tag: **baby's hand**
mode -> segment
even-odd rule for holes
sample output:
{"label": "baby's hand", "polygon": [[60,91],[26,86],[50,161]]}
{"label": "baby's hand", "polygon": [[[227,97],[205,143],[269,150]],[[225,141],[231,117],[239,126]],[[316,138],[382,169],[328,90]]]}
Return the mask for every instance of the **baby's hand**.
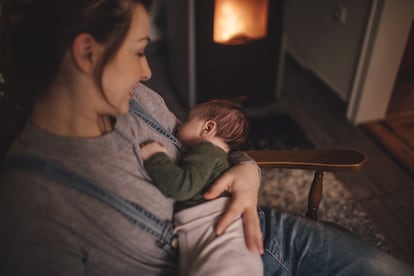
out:
{"label": "baby's hand", "polygon": [[153,141],[149,142],[146,142],[141,144],[140,147],[140,152],[141,156],[144,161],[146,160],[154,154],[160,152],[162,152],[167,153],[167,149],[161,144],[157,142]]}

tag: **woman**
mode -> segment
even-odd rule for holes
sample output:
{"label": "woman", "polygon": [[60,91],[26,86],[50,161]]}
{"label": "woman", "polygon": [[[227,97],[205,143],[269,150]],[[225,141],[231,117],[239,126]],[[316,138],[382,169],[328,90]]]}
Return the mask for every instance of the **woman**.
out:
{"label": "woman", "polygon": [[[146,9],[150,1],[53,1],[10,2],[17,8],[10,11],[11,22],[9,26],[12,51],[17,72],[21,78],[27,80],[20,89],[28,95],[36,93],[30,119],[11,149],[10,155],[25,153],[50,161],[92,182],[133,203],[138,203],[161,220],[172,221],[173,201],[163,196],[146,175],[139,153],[139,143],[149,139],[162,141],[167,146],[169,154],[174,158],[178,152],[175,146],[166,138],[160,135],[139,118],[127,113],[131,96],[169,130],[174,128],[176,120],[159,96],[138,82],[151,78],[151,73],[144,52],[149,40],[149,21]],[[123,275],[131,273],[137,275],[174,274],[176,267],[175,261],[164,248],[159,246],[157,240],[104,204],[70,187],[65,186],[47,176],[22,170],[9,170],[2,176],[2,207],[8,227],[4,229],[4,260],[20,273],[39,271],[39,275],[85,272],[93,274]],[[256,212],[257,190],[259,186],[257,169],[251,164],[242,164],[233,169],[222,181],[222,185],[231,186],[237,195],[238,184],[243,186],[239,199],[235,201],[217,231],[221,232],[233,217],[243,213],[250,226],[245,229],[261,245],[259,224]],[[248,185],[239,178],[246,178]]]}
{"label": "woman", "polygon": [[[70,275],[76,274],[99,275],[172,275],[176,273],[175,250],[171,245],[173,231],[166,222],[171,221],[174,203],[153,186],[143,167],[138,144],[149,139],[157,140],[166,146],[169,155],[174,159],[179,152],[170,138],[159,133],[136,113],[128,112],[131,98],[166,129],[171,132],[175,126],[175,118],[158,95],[139,83],[152,76],[143,52],[149,40],[148,0],[14,0],[4,6],[9,18],[6,26],[11,44],[11,52],[19,81],[19,88],[28,100],[33,99],[31,115],[22,132],[12,145],[1,176],[0,208],[3,221],[1,229],[1,268],[4,275]],[[347,274],[409,274],[411,269],[391,257],[364,244],[353,237],[326,226],[293,216],[268,210],[256,212],[259,178],[256,166],[241,155],[234,155],[232,160],[236,165],[220,178],[206,195],[208,199],[214,198],[226,190],[232,194],[232,203],[215,229],[218,234],[222,233],[235,217],[242,215],[245,224],[246,242],[250,250],[263,252],[262,230],[264,234],[265,252],[263,256],[265,275],[314,274],[320,275]],[[143,216],[142,222],[134,216],[136,210]],[[125,208],[131,211],[132,215],[124,213]],[[75,188],[72,183],[84,183]]]}

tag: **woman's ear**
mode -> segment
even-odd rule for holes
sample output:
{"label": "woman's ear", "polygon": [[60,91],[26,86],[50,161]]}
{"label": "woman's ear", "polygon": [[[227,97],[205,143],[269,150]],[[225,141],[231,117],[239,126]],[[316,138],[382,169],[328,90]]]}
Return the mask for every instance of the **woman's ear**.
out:
{"label": "woman's ear", "polygon": [[204,122],[202,129],[201,136],[215,136],[215,135],[217,131],[217,125],[215,121],[213,120],[208,120]]}
{"label": "woman's ear", "polygon": [[86,73],[93,73],[94,70],[97,64],[102,52],[102,47],[90,34],[86,33],[82,33],[77,35],[73,41],[72,46],[72,53],[74,61],[77,67],[82,71]]}

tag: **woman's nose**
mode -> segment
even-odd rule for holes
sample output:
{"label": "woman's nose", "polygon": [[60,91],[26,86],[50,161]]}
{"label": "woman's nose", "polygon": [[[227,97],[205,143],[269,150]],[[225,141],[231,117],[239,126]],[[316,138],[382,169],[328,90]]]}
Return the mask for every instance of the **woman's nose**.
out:
{"label": "woman's nose", "polygon": [[145,81],[150,79],[152,75],[152,73],[151,69],[147,60],[147,58],[145,58],[142,63],[142,73],[141,80]]}

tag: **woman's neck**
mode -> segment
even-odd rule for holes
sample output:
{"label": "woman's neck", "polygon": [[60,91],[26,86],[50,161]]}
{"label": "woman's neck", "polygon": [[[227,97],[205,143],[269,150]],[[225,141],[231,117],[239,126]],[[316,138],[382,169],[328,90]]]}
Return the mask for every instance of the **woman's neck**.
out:
{"label": "woman's neck", "polygon": [[35,102],[30,120],[37,126],[51,133],[62,136],[85,137],[98,137],[110,132],[114,129],[109,115],[100,114],[93,109],[93,105],[85,99],[80,100],[76,100],[76,97],[64,97],[69,94],[59,91],[62,93],[53,93]]}

